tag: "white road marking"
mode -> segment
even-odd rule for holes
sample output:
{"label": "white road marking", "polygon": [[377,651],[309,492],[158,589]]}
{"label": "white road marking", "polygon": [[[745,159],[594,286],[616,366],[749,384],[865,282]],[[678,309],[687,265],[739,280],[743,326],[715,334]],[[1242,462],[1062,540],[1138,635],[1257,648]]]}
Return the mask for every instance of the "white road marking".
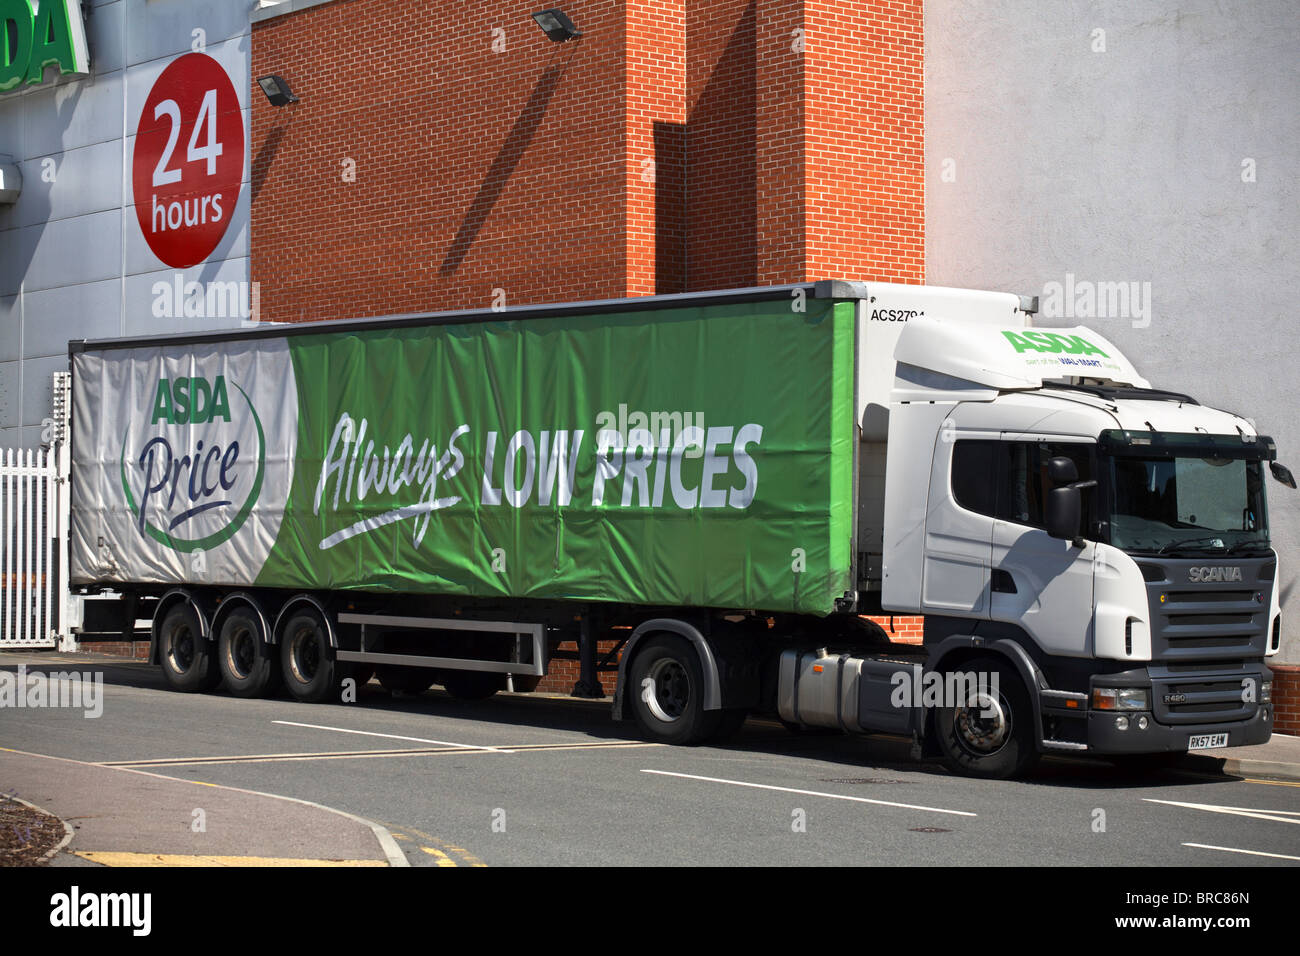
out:
{"label": "white road marking", "polygon": [[1183,843],[1182,845],[1188,847],[1223,851],[1265,857],[1284,859],[1289,860],[1300,861],[1300,856],[1294,856],[1235,848],[1215,846],[1196,843]]}
{"label": "white road marking", "polygon": [[273,721],[273,723],[282,725],[324,730],[358,735],[415,742],[479,751],[511,754],[515,751],[489,746],[482,746],[437,740],[335,727],[279,720]]}
{"label": "white road marking", "polygon": [[970,817],[976,817],[976,813],[895,802],[838,794],[806,790],[741,781],[648,769],[641,769],[645,773],[759,789],[886,806]]}
{"label": "white road marking", "polygon": [[1193,803],[1162,800],[1151,798],[1143,798],[1145,802],[1150,802],[1231,815],[1235,815],[1300,825],[1300,811],[1285,811],[1261,810]]}

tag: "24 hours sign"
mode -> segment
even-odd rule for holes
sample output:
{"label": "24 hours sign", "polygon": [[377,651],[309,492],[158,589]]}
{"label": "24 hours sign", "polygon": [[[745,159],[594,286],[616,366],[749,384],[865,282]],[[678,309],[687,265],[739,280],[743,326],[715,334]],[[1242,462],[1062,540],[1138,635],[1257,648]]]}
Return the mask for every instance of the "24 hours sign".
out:
{"label": "24 hours sign", "polygon": [[205,53],[189,53],[175,59],[158,78],[145,101],[138,123],[132,166],[133,191],[138,223],[151,249],[165,264],[178,269],[192,266],[208,258],[226,231],[238,200],[244,162],[244,125],[237,94],[223,66]]}

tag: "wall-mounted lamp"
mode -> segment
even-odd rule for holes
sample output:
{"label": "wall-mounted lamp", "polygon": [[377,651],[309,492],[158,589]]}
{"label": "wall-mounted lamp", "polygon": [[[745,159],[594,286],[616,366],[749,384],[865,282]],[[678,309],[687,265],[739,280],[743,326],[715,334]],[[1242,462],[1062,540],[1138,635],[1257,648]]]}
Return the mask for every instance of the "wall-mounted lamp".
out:
{"label": "wall-mounted lamp", "polygon": [[288,84],[283,78],[277,75],[269,75],[256,80],[272,106],[280,107],[292,102],[298,102],[299,98],[293,93]]}
{"label": "wall-mounted lamp", "polygon": [[531,15],[549,39],[555,42],[564,42],[571,39],[581,38],[582,34],[570,19],[561,9],[548,9]]}
{"label": "wall-mounted lamp", "polygon": [[22,176],[18,164],[0,160],[0,206],[9,205],[17,202],[22,190]]}

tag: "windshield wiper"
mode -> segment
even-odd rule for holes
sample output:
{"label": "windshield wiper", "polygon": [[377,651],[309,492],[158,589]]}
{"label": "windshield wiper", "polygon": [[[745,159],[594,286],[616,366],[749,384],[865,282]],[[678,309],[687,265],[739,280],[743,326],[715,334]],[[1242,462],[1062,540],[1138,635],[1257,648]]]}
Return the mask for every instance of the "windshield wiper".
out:
{"label": "windshield wiper", "polygon": [[1270,545],[1264,542],[1256,541],[1240,541],[1227,547],[1225,554],[1231,554],[1241,552],[1256,552],[1262,554],[1271,550]]}
{"label": "windshield wiper", "polygon": [[1228,550],[1224,544],[1222,538],[1217,536],[1203,536],[1203,537],[1184,539],[1172,542],[1162,547],[1158,553],[1162,554],[1204,546],[1217,550],[1221,549],[1226,552]]}

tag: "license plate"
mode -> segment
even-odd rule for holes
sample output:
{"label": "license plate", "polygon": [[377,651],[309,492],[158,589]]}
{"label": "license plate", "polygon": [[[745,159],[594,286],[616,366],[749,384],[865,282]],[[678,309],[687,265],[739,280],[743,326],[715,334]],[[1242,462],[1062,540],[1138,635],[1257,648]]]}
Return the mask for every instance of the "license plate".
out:
{"label": "license plate", "polygon": [[1228,743],[1228,733],[1221,733],[1219,734],[1199,735],[1190,737],[1188,747],[1189,751],[1226,747]]}

